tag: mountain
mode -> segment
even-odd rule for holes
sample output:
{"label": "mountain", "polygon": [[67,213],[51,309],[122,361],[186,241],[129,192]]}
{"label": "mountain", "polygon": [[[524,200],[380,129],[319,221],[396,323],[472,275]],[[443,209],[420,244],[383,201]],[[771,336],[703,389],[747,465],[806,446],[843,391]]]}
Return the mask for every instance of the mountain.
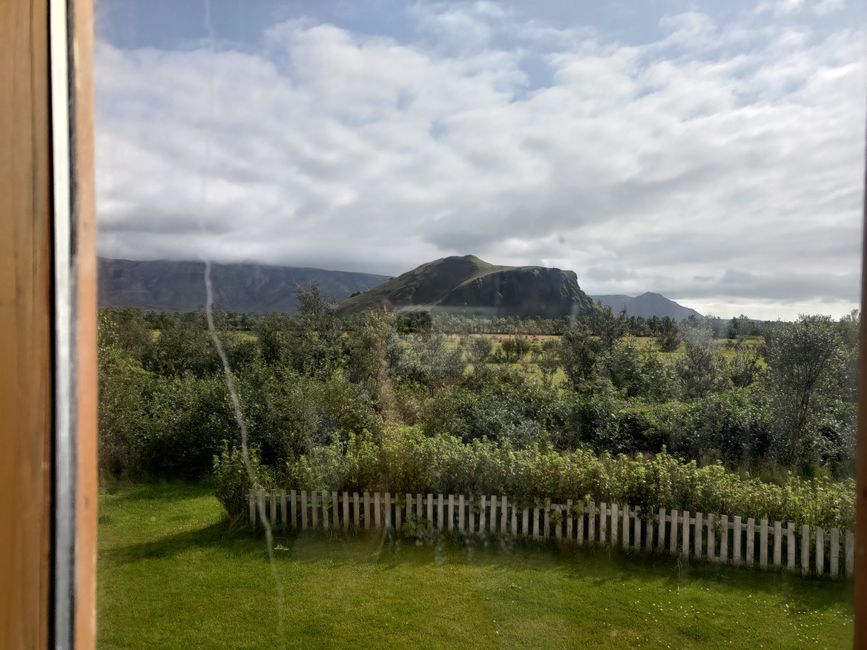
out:
{"label": "mountain", "polygon": [[[264,313],[271,312],[284,312],[293,313],[296,309],[296,287],[316,284],[324,297],[338,302],[354,293],[367,290],[388,280],[388,276],[308,268],[271,266],[252,264],[213,264],[212,269],[212,282],[216,305],[227,311]],[[171,311],[191,311],[200,309],[204,304],[205,296],[204,279],[204,263],[192,261],[136,261],[100,258],[98,262],[99,302],[100,307],[133,307],[150,310]]]}
{"label": "mountain", "polygon": [[346,314],[374,308],[395,309],[431,309],[478,315],[532,317],[536,316],[551,318],[586,314],[592,307],[592,300],[579,288],[576,273],[553,268],[496,266],[472,255],[460,257],[447,257],[424,264],[379,286],[344,301],[338,309]]}
{"label": "mountain", "polygon": [[646,292],[636,297],[632,297],[624,295],[603,295],[591,296],[594,301],[610,307],[615,316],[625,309],[628,315],[649,318],[655,316],[660,318],[667,317],[677,320],[684,320],[692,316],[703,318],[700,313],[692,309],[681,305],[658,293]]}

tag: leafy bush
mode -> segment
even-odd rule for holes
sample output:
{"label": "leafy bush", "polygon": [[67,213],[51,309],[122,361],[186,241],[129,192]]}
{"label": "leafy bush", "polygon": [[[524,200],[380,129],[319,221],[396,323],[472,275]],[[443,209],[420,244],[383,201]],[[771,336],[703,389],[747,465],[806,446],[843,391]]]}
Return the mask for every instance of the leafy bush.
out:
{"label": "leafy bush", "polygon": [[251,489],[270,488],[273,482],[266,468],[261,466],[258,447],[250,447],[246,463],[240,447],[234,446],[230,448],[227,441],[223,439],[221,453],[213,457],[212,482],[214,493],[228,514],[230,526],[234,527],[244,515],[248,506],[248,494]]}
{"label": "leafy bush", "polygon": [[641,506],[644,513],[654,513],[659,507],[803,523],[813,526],[851,528],[854,520],[854,481],[834,481],[827,477],[802,479],[788,472],[778,486],[748,475],[735,473],[716,463],[699,466],[695,461],[683,462],[665,452],[635,456],[599,454],[583,449],[560,453],[549,446],[533,445],[522,450],[482,439],[464,443],[452,435],[428,437],[417,427],[388,428],[378,443],[369,438],[344,445],[336,444],[289,464],[291,487],[310,489],[390,491],[394,493],[504,494],[528,505],[544,500],[589,499]]}

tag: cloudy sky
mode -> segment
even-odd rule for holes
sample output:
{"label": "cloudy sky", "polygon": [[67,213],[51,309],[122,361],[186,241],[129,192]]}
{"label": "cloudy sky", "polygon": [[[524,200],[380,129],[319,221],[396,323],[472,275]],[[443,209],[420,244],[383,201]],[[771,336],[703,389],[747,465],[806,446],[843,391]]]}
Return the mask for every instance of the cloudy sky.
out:
{"label": "cloudy sky", "polygon": [[101,255],[133,259],[194,259],[204,255],[221,262],[246,261],[395,274],[444,255],[473,253],[495,263],[555,266],[575,270],[583,289],[592,294],[659,291],[705,313],[775,318],[813,312],[841,315],[856,305],[858,295],[865,110],[865,16],[861,0],[781,0],[676,3],[663,0],[624,2],[403,2],[371,0],[292,2],[98,0],[97,5],[97,173]]}

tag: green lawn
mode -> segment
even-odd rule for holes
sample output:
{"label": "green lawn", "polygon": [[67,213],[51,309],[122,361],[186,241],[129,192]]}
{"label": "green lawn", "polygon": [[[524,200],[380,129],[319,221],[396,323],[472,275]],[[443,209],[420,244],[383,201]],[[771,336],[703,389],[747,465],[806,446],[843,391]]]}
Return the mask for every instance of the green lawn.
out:
{"label": "green lawn", "polygon": [[263,541],[241,533],[228,534],[219,504],[203,488],[173,485],[125,487],[101,497],[98,619],[100,648],[407,647],[488,648],[639,647],[662,648],[715,647],[851,647],[851,588],[845,584],[711,567],[679,566],[673,560],[649,560],[531,546],[416,546],[410,542],[385,543],[377,536],[340,539],[315,534],[277,538],[275,570],[284,591],[281,609]]}

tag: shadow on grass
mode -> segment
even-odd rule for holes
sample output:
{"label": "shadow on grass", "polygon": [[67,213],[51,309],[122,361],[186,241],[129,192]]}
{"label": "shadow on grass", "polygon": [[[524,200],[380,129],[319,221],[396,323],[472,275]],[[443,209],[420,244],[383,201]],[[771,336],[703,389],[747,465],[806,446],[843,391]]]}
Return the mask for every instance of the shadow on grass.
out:
{"label": "shadow on grass", "polygon": [[[570,579],[583,581],[598,586],[653,581],[674,590],[686,585],[753,594],[779,595],[793,604],[795,613],[843,606],[851,609],[852,587],[849,581],[803,577],[785,572],[752,570],[677,559],[661,554],[632,554],[601,548],[563,546],[526,540],[468,539],[441,539],[418,547],[414,541],[367,531],[356,533],[314,531],[294,532],[276,531],[274,539],[276,561],[309,564],[328,562],[330,568],[368,563],[389,570],[403,565],[428,566],[455,564],[496,567],[518,573],[541,571],[559,571]],[[194,549],[215,550],[231,557],[252,557],[264,563],[268,558],[263,535],[244,528],[230,530],[224,520],[203,528],[182,532],[153,541],[129,545],[104,551],[104,558],[111,562],[124,564],[150,559],[171,557]]]}

